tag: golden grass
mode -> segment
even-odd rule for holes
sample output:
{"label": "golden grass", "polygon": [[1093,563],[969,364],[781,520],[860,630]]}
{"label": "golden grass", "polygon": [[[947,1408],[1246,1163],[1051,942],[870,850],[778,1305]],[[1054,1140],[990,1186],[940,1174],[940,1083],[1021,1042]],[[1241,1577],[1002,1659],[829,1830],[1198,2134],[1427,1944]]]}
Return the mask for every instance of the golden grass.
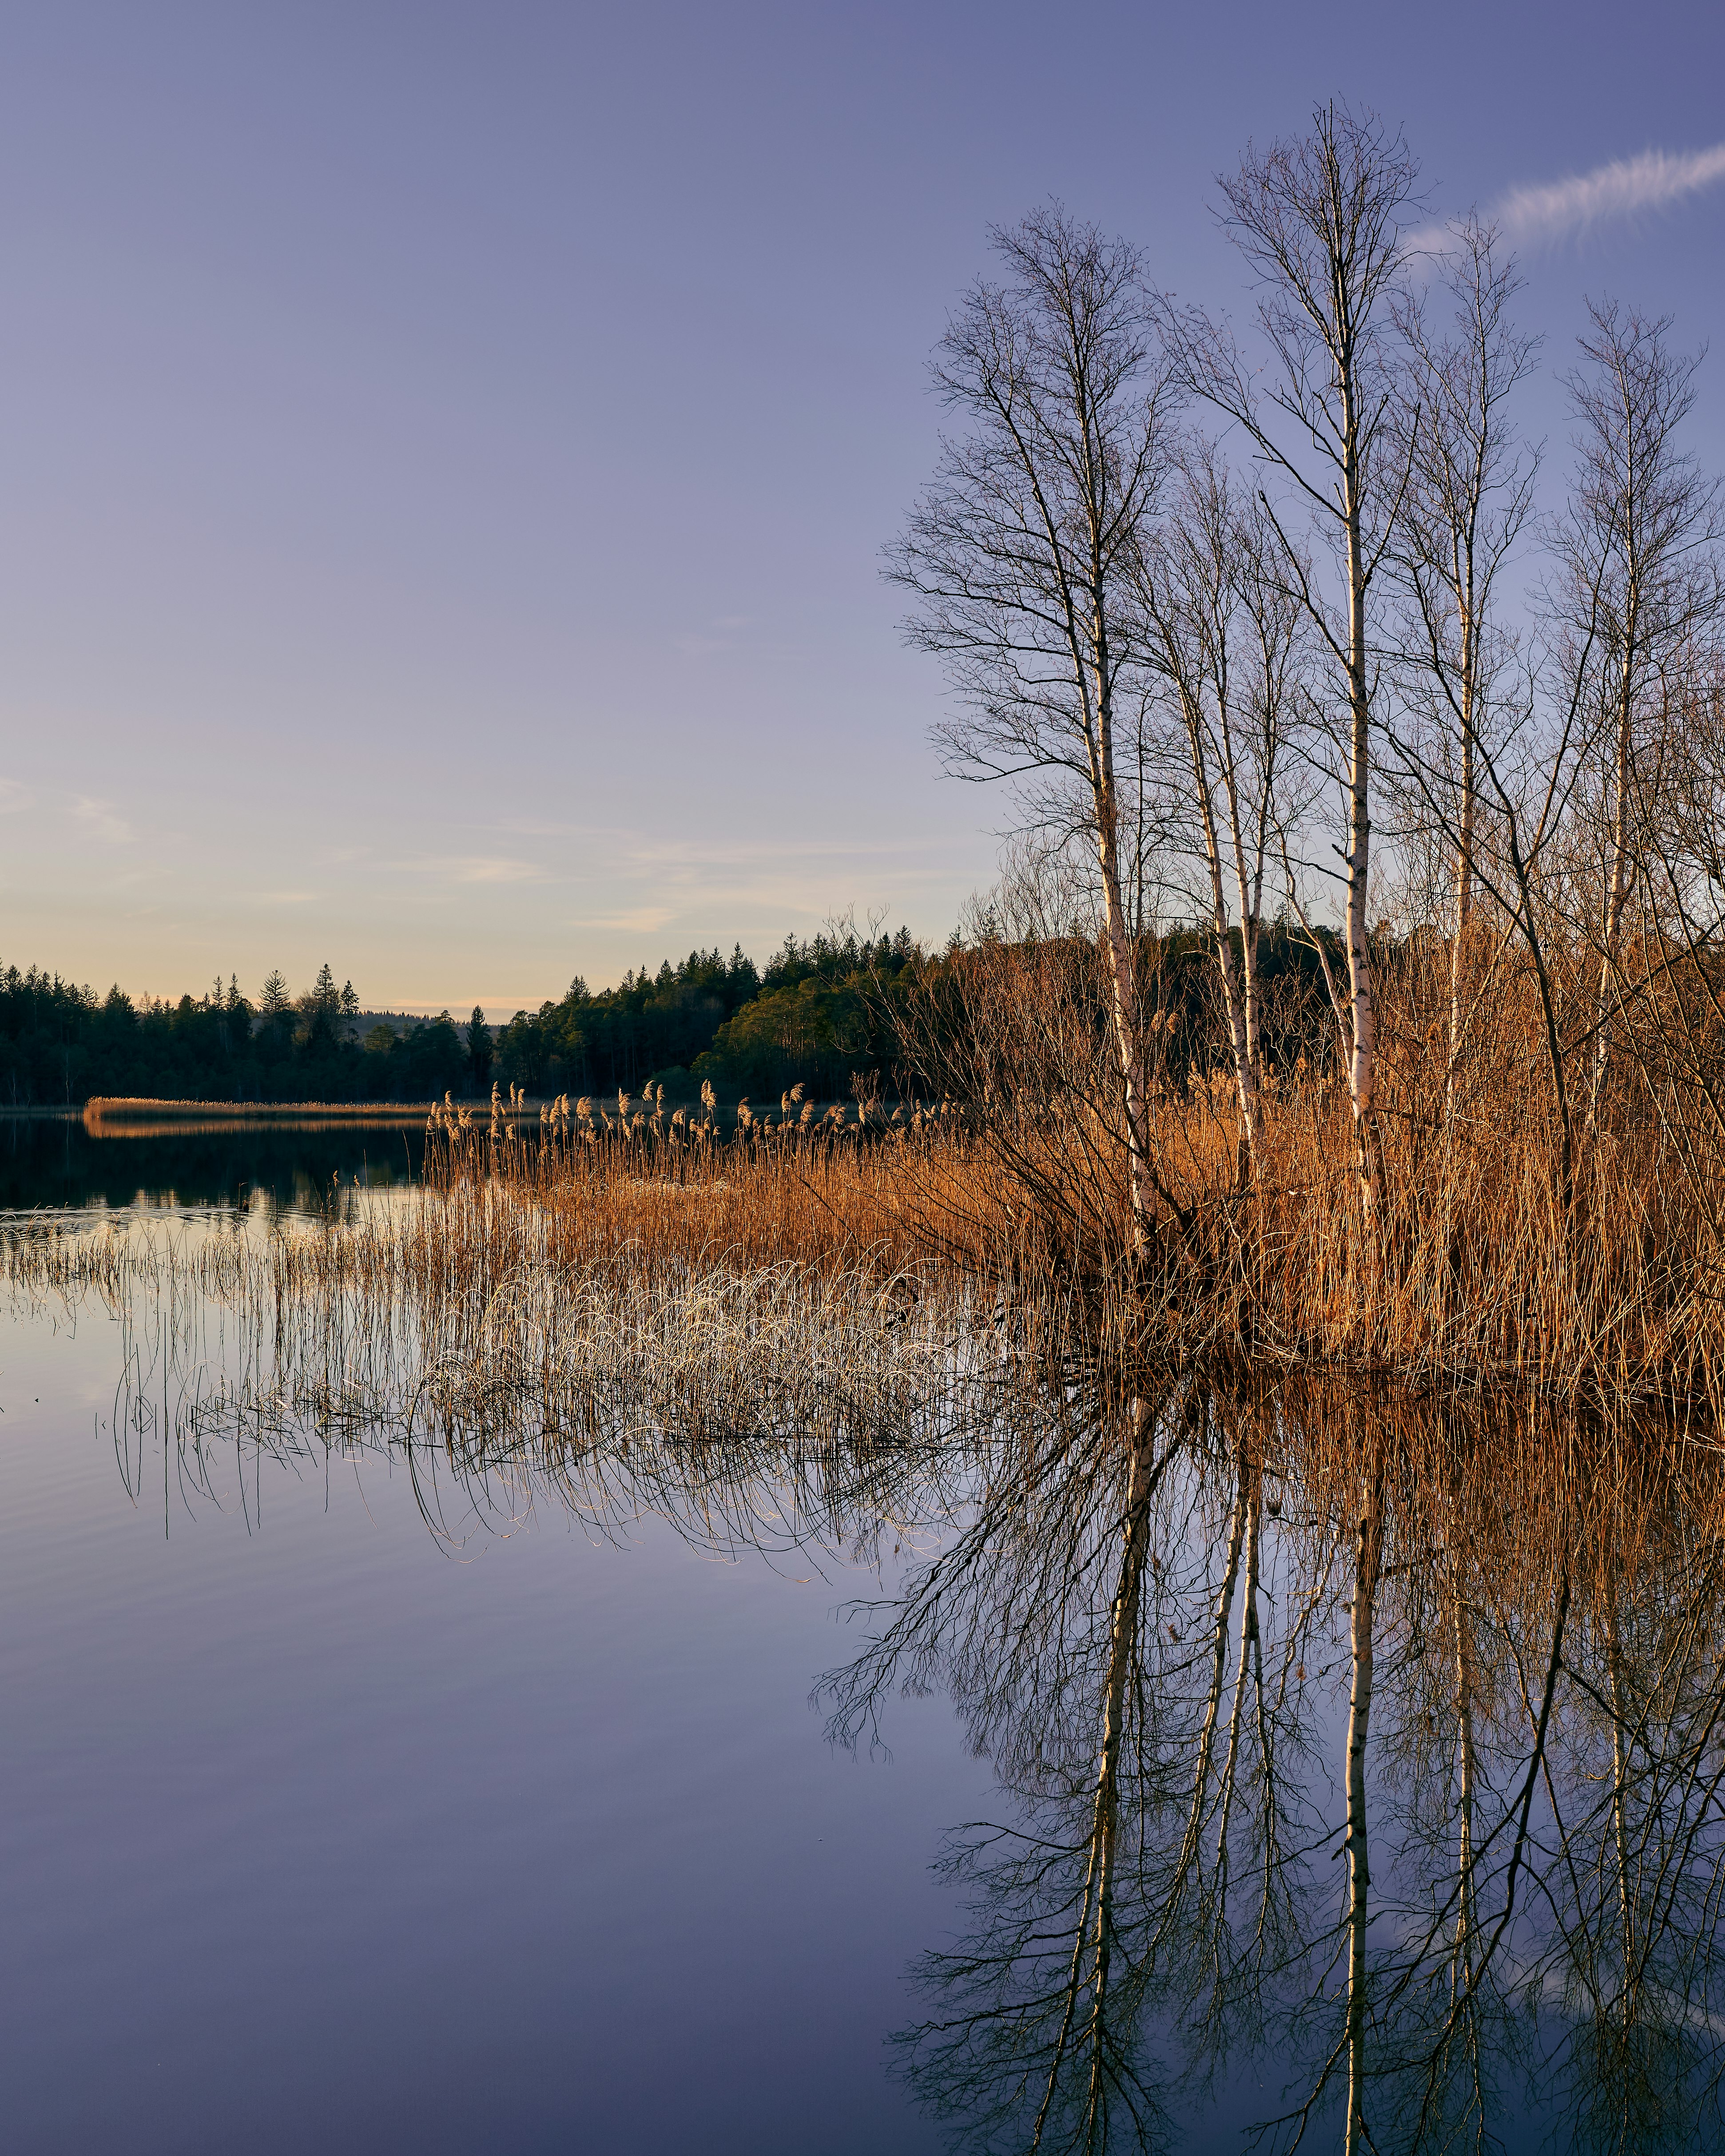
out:
{"label": "golden grass", "polygon": [[[1060,1311],[1091,1349],[1136,1363],[1373,1379],[1404,1393],[1484,1391],[1614,1409],[1655,1405],[1716,1424],[1725,1420],[1725,1284],[1693,1213],[1639,1142],[1602,1148],[1567,1223],[1538,1143],[1409,1151],[1386,1146],[1383,1222],[1365,1232],[1353,1188],[1346,1102],[1324,1096],[1280,1104],[1270,1119],[1259,1182],[1235,1188],[1230,1121],[1169,1111],[1160,1131],[1169,1195],[1149,1265],[1135,1271],[1124,1258],[1124,1224],[1084,1182],[1085,1208],[1059,1214],[1043,1201],[1048,1186],[1077,1184],[1096,1137],[1056,1116],[968,1127],[956,1118],[911,1137],[777,1150],[734,1135],[692,1158],[655,1159],[639,1141],[562,1142],[543,1129],[476,1141],[459,1157],[431,1146],[428,1186],[280,1244],[283,1306],[328,1282],[344,1293],[410,1300],[435,1332],[455,1308],[480,1309],[529,1279],[565,1295],[592,1279],[803,1277],[863,1298],[968,1299]],[[100,1249],[116,1237],[12,1238],[7,1261],[14,1280],[72,1284],[100,1269]]]}
{"label": "golden grass", "polygon": [[1261,1142],[1246,1155],[1224,1030],[1188,1009],[1177,1047],[1169,1009],[1153,1010],[1147,1030],[1148,1157],[1156,1198],[1146,1254],[1133,1255],[1124,1123],[1094,956],[1072,943],[987,947],[967,958],[913,1048],[971,1105],[962,1145],[972,1160],[927,1209],[941,1249],[962,1269],[989,1271],[1033,1295],[1040,1281],[1076,1281],[1121,1342],[1151,1357],[1382,1379],[1406,1391],[1493,1388],[1614,1407],[1641,1403],[1717,1419],[1725,1399],[1725,1042],[1702,1025],[1712,984],[1685,976],[1621,1024],[1596,1127],[1587,1119],[1593,1001],[1579,965],[1567,1016],[1568,1141],[1548,1061],[1539,998],[1507,959],[1488,979],[1451,1065],[1447,961],[1440,950],[1385,967],[1379,978],[1375,1214],[1363,1207],[1353,1121],[1327,1017],[1295,1001],[1282,1012],[1281,1063],[1264,1071]]}
{"label": "golden grass", "polygon": [[1553,1172],[1550,1132],[1538,1114],[1455,1118],[1439,1131],[1385,1115],[1381,1216],[1368,1228],[1359,1211],[1348,1104],[1338,1087],[1312,1081],[1271,1094],[1256,1178],[1240,1183],[1232,1104],[1223,1086],[1163,1092],[1152,1121],[1163,1198],[1149,1262],[1131,1264],[1122,1150],[1102,1119],[1078,1106],[908,1114],[859,1126],[747,1125],[691,1138],[649,1116],[621,1119],[608,1130],[572,1121],[434,1130],[428,1153],[429,1222],[464,1185],[482,1182],[492,1194],[485,1212],[444,1215],[451,1266],[490,1277],[512,1264],[524,1222],[558,1278],[626,1260],[751,1272],[787,1262],[863,1282],[892,1276],[978,1286],[1014,1303],[1083,1310],[1085,1337],[1128,1358],[1374,1378],[1406,1392],[1485,1389],[1615,1408],[1651,1404],[1717,1420],[1725,1404],[1725,1271],[1703,1200],[1671,1168],[1657,1132],[1630,1127],[1597,1144],[1566,1214]]}

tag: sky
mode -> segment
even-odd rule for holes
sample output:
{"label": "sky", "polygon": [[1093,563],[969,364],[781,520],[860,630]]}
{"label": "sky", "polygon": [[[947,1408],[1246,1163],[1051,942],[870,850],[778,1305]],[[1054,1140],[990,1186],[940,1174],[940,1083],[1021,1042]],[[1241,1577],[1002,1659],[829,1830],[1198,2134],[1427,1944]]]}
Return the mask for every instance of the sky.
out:
{"label": "sky", "polygon": [[904,648],[879,557],[933,466],[940,418],[925,370],[950,306],[988,262],[987,231],[1050,198],[1142,243],[1163,288],[1243,315],[1250,298],[1213,214],[1215,174],[1341,95],[1406,128],[1435,217],[1476,205],[1503,216],[1529,276],[1522,315],[1547,344],[1522,418],[1562,470],[1565,427],[1558,385],[1590,293],[1673,316],[1679,345],[1712,343],[1691,445],[1725,466],[1725,12],[1715,4],[1358,6],[675,5],[78,5],[0,15],[0,960],[157,995],[281,968],[298,990],[326,958],[370,1008],[512,1010],[714,942],[759,956],[847,912],[939,940],[993,874],[1009,802],[942,776],[927,737],[944,705],[936,664]]}

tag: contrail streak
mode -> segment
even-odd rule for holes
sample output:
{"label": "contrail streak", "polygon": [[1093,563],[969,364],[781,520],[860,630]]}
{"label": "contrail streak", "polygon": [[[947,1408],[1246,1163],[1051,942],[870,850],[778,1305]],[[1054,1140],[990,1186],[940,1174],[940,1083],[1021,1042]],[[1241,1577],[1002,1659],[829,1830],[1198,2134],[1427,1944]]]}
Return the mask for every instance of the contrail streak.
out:
{"label": "contrail streak", "polygon": [[1512,191],[1496,208],[1495,218],[1510,238],[1523,241],[1555,239],[1584,230],[1600,221],[1666,207],[1725,180],[1725,142],[1704,150],[1675,155],[1655,148],[1546,185],[1521,187]]}

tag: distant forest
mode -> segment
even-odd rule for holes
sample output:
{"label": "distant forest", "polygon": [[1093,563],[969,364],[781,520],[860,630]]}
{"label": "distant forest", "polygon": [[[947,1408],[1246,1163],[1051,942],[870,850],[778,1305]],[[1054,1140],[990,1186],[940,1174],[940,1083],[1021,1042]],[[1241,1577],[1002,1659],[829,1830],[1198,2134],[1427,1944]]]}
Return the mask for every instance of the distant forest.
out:
{"label": "distant forest", "polygon": [[627,975],[619,987],[594,993],[578,977],[565,996],[491,1029],[479,1009],[459,1023],[447,1011],[419,1023],[368,1024],[351,983],[339,988],[327,963],[311,988],[295,998],[278,972],[250,999],[233,978],[177,1001],[131,998],[116,986],[103,996],[34,968],[0,972],[0,1106],[79,1105],[94,1095],[219,1101],[416,1101],[487,1095],[493,1082],[537,1094],[635,1092],[650,1081],[691,1096],[706,1078],[730,1093],[775,1091],[799,1081],[826,1096],[847,1091],[853,1073],[891,1065],[891,1044],[880,1035],[880,990],[927,962],[906,930],[891,937],[790,937],[762,969],[737,947],[727,960],[717,948]]}
{"label": "distant forest", "polygon": [[[563,1092],[603,1096],[663,1083],[669,1099],[693,1099],[708,1080],[725,1099],[768,1100],[799,1081],[818,1099],[845,1098],[859,1076],[889,1093],[923,1082],[901,1071],[898,1017],[914,991],[945,1025],[963,1001],[946,993],[965,947],[957,938],[931,954],[901,929],[895,936],[789,937],[762,968],[736,947],[727,960],[717,948],[629,973],[617,987],[593,993],[578,977],[564,996],[492,1029],[478,1009],[464,1022],[445,1011],[429,1019],[383,1022],[325,966],[310,990],[295,998],[274,972],[254,1002],[230,980],[175,1002],[98,993],[34,968],[0,972],[0,1106],[79,1106],[94,1095],[232,1101],[413,1101],[486,1096],[493,1082],[542,1097]],[[1143,962],[1158,974],[1170,1071],[1211,1068],[1222,1052],[1202,932],[1188,929],[1142,940]],[[1320,983],[1316,953],[1302,936],[1278,922],[1265,924],[1259,963],[1267,991],[1281,983],[1266,1019],[1266,1056],[1322,1052],[1302,1019]]]}

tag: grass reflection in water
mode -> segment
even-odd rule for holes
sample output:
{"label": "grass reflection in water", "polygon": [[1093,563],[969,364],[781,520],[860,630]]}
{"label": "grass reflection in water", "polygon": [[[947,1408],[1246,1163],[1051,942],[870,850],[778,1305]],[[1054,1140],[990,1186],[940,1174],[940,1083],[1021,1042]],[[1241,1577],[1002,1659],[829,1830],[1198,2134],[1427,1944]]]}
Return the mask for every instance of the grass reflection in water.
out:
{"label": "grass reflection in water", "polygon": [[459,1267],[433,1284],[409,1209],[381,1210],[288,1235],[227,1231],[14,1237],[7,1260],[15,1296],[105,1301],[124,1327],[117,1460],[130,1481],[160,1438],[194,1507],[234,1448],[309,1466],[369,1452],[408,1469],[430,1527],[450,1543],[553,1503],[608,1533],[655,1512],[705,1551],[749,1548],[868,1561],[890,1543],[924,1552],[892,1594],[857,1611],[858,1647],[819,1695],[838,1742],[880,1743],[898,1692],[945,1691],[999,1779],[999,1818],[957,1829],[942,1860],[966,1911],[962,1936],[917,1965],[918,2019],[896,2039],[899,2068],[964,2144],[1016,2151],[1179,2146],[1186,2119],[1250,2067],[1281,2093],[1260,2123],[1262,2144],[1423,2148],[1486,2147],[1532,2114],[1560,2145],[1666,2148],[1709,2141],[1717,2126],[1725,1716],[1718,1448],[1707,1433],[1471,1403],[1420,1404],[1287,1379],[1271,1386],[1123,1365],[1083,1345],[1071,1311],[987,1309],[927,1275],[631,1260],[560,1274],[525,1264],[479,1288]]}

